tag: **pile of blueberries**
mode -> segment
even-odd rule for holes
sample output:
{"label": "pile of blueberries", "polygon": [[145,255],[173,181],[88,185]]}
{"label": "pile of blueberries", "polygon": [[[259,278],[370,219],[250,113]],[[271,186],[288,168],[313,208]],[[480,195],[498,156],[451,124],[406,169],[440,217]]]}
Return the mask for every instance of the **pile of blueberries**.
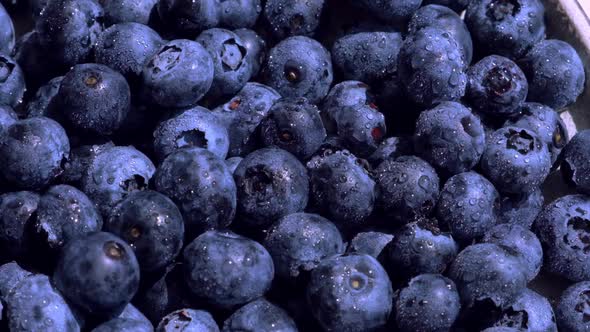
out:
{"label": "pile of blueberries", "polygon": [[[575,103],[585,86],[583,62],[574,48],[564,41],[547,39],[544,4],[539,0],[1,0],[0,15],[0,331],[93,331],[290,332],[294,331],[507,332],[590,331],[590,129],[568,134],[558,112]],[[567,182],[570,193],[549,203],[542,189],[551,173]]]}

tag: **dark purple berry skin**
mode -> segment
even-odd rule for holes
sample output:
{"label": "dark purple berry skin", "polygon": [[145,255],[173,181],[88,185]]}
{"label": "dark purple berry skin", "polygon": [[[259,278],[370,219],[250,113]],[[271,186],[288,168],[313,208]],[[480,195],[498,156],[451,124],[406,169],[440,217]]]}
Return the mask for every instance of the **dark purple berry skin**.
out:
{"label": "dark purple berry skin", "polygon": [[579,192],[587,195],[590,194],[590,167],[588,164],[588,159],[590,155],[589,147],[590,141],[590,130],[582,130],[575,135],[572,139],[565,147],[560,158],[562,176],[566,182],[574,187]]}
{"label": "dark purple berry skin", "polygon": [[556,319],[560,330],[567,331],[583,331],[587,330],[588,324],[587,318],[589,314],[587,309],[590,301],[590,281],[583,281],[572,285],[563,292],[556,307]]}

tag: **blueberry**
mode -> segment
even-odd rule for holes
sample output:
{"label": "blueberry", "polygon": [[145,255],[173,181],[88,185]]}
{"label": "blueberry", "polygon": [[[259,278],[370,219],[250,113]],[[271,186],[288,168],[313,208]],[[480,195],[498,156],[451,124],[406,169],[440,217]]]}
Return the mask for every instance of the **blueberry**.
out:
{"label": "blueberry", "polygon": [[264,17],[268,22],[273,36],[280,40],[293,36],[312,36],[317,29],[320,23],[320,18],[325,0],[311,0],[306,2],[302,2],[295,0],[267,0],[264,9]]}
{"label": "blueberry", "polygon": [[209,312],[201,310],[187,309],[182,309],[170,313],[165,317],[162,320],[158,325],[155,331],[158,332],[168,332],[179,331],[190,332],[194,331],[203,332],[220,332],[217,324]]}
{"label": "blueberry", "polygon": [[228,151],[230,142],[226,128],[216,115],[209,110],[199,106],[186,110],[174,117],[160,123],[154,132],[154,149],[157,156],[162,160],[171,153],[179,149],[187,147],[200,147],[208,150],[220,158],[225,159]]}
{"label": "blueberry", "polygon": [[119,73],[106,66],[98,64],[81,64],[73,67],[64,77],[61,83],[58,94],[59,104],[63,113],[73,127],[79,131],[106,136],[111,134],[120,127],[129,111],[131,98],[129,85],[123,76]]}
{"label": "blueberry", "polygon": [[4,166],[0,168],[0,172],[6,181],[20,188],[29,189],[39,189],[45,186],[61,174],[70,151],[69,141],[65,131],[58,123],[48,118],[40,117],[18,121],[4,130],[0,135],[0,164]]}
{"label": "blueberry", "polygon": [[319,109],[304,98],[299,98],[295,99],[283,99],[276,102],[271,108],[266,118],[262,120],[259,128],[262,142],[264,146],[276,146],[293,154],[301,160],[306,160],[315,152],[319,149],[326,137],[326,132],[320,116]]}
{"label": "blueberry", "polygon": [[551,154],[552,162],[555,162],[561,151],[566,145],[568,138],[568,133],[565,125],[559,114],[549,107],[538,103],[524,103],[514,118],[510,119],[506,122],[505,126],[512,126],[530,129],[536,133],[539,137],[547,146]]}
{"label": "blueberry", "polygon": [[55,1],[48,1],[46,6],[44,7],[35,23],[35,29],[38,33],[38,40],[41,47],[48,51],[55,62],[53,66],[66,68],[79,63],[84,63],[90,58],[92,49],[96,42],[98,36],[102,30],[102,24],[104,12],[100,4],[93,0],[59,0]]}
{"label": "blueberry", "polygon": [[329,132],[336,132],[337,130],[335,119],[336,115],[341,112],[343,108],[353,106],[366,105],[377,110],[376,97],[370,89],[369,85],[359,81],[343,81],[334,86],[324,100],[321,108],[322,112],[322,117],[324,121],[326,128]]}
{"label": "blueberry", "polygon": [[547,147],[535,132],[526,128],[512,127],[504,127],[494,132],[487,141],[480,165],[482,172],[495,186],[500,192],[517,194],[532,190],[542,184],[550,172],[551,164],[551,156]]}
{"label": "blueberry", "polygon": [[590,278],[590,258],[590,247],[587,243],[590,236],[588,229],[590,222],[588,215],[590,211],[590,199],[583,195],[568,195],[560,198],[547,205],[538,216],[533,227],[534,231],[541,242],[544,252],[544,269],[552,273],[573,281],[582,281]]}
{"label": "blueberry", "polygon": [[377,18],[394,25],[399,25],[407,22],[414,12],[420,7],[422,0],[387,0],[381,1],[365,0],[361,0],[354,3],[358,6],[367,10],[372,15],[376,16]]}
{"label": "blueberry", "polygon": [[485,233],[495,225],[497,221],[497,217],[500,206],[500,197],[492,183],[482,176],[474,172],[466,172],[451,177],[445,184],[442,190],[436,209],[436,215],[442,223],[447,225],[456,239],[460,241],[468,241],[482,237]]}
{"label": "blueberry", "polygon": [[397,67],[398,55],[403,41],[400,33],[392,32],[366,32],[348,35],[337,40],[332,47],[332,57],[335,69],[341,74],[344,79],[362,81],[369,85],[397,72]]}
{"label": "blueberry", "polygon": [[80,185],[82,177],[86,174],[88,168],[95,157],[102,152],[115,146],[112,141],[108,141],[104,142],[100,141],[96,144],[82,145],[72,149],[69,159],[65,165],[61,178],[64,183],[70,184],[81,189]]}
{"label": "blueberry", "polygon": [[[417,10],[412,17],[408,25],[408,33],[413,34],[419,30],[428,27],[436,27],[443,28],[455,38],[464,52],[466,65],[471,63],[473,55],[473,42],[469,30],[459,15],[454,11],[460,6],[459,2],[464,2],[467,0],[439,0],[435,1],[432,0],[424,2],[436,3],[440,4],[432,4],[424,6]],[[450,6],[453,2],[454,8]]]}
{"label": "blueberry", "polygon": [[116,332],[120,331],[139,332],[153,332],[153,326],[145,316],[132,305],[128,304],[119,316],[103,323],[93,329],[92,332]]}
{"label": "blueberry", "polygon": [[246,60],[248,51],[241,39],[238,35],[229,30],[214,28],[202,32],[196,39],[210,54],[213,60],[214,74],[212,86],[207,95],[214,99],[234,94],[242,89],[252,76],[252,69],[250,65],[250,61]]}
{"label": "blueberry", "polygon": [[2,4],[0,4],[0,53],[11,54],[15,45],[15,31],[13,23],[11,18],[6,10]]}
{"label": "blueberry", "polygon": [[484,0],[480,1],[473,1],[468,5],[465,17],[465,21],[472,35],[476,49],[484,55],[497,54],[513,59],[517,59],[524,55],[529,48],[543,39],[545,35],[544,12],[544,7],[540,0]]}
{"label": "blueberry", "polygon": [[39,88],[32,99],[27,104],[25,114],[27,118],[43,116],[51,118],[61,123],[64,123],[63,114],[61,114],[56,97],[58,94],[61,83],[64,77],[63,76],[59,76],[52,79],[44,85]]}
{"label": "blueberry", "polygon": [[127,242],[134,251],[141,269],[145,271],[152,271],[162,268],[171,263],[181,250],[184,234],[184,225],[181,213],[173,202],[167,197],[155,191],[143,191],[132,193],[114,207],[109,218],[105,223],[105,231],[111,232]]}
{"label": "blueberry", "polygon": [[293,332],[297,332],[298,330],[295,323],[283,309],[263,299],[258,299],[247,304],[236,311],[223,323],[223,332],[252,331],[270,331]]}
{"label": "blueberry", "polygon": [[6,105],[0,105],[0,133],[7,129],[12,125],[18,121],[18,116],[14,110],[10,106]]}
{"label": "blueberry", "polygon": [[513,224],[517,224],[522,226],[527,229],[530,229],[535,219],[542,209],[545,200],[542,191],[538,188],[529,192],[520,194],[510,195],[505,195],[501,197],[500,210],[498,217],[498,223]]}
{"label": "blueberry", "polygon": [[408,137],[389,137],[382,141],[373,154],[368,157],[368,161],[375,167],[376,167],[383,162],[391,159],[393,160],[399,157],[413,154],[413,140]]}
{"label": "blueberry", "polygon": [[99,232],[70,241],[64,248],[53,275],[53,281],[57,289],[73,304],[85,312],[94,316],[112,317],[120,314],[135,294],[139,285],[140,272],[138,263],[132,250],[125,242],[116,236],[106,232]]}
{"label": "blueberry", "polygon": [[588,316],[590,315],[588,307],[590,304],[590,281],[582,281],[572,285],[563,292],[556,307],[556,316],[559,329],[565,331],[587,331],[589,327],[588,322]]}
{"label": "blueberry", "polygon": [[313,157],[307,164],[310,176],[310,199],[313,204],[321,213],[329,218],[340,227],[347,228],[354,228],[364,224],[373,211],[377,197],[376,184],[362,165],[360,160],[346,150],[333,152],[329,151],[323,155]]}
{"label": "blueberry", "polygon": [[588,163],[590,152],[588,148],[590,143],[590,130],[582,130],[575,135],[572,139],[565,147],[560,158],[562,175],[565,181],[575,187],[578,192],[586,194],[590,194],[590,166]]}
{"label": "blueberry", "polygon": [[184,217],[186,232],[190,240],[205,230],[223,228],[227,227],[233,220],[236,210],[236,185],[230,172],[224,162],[208,150],[195,147],[190,147],[177,150],[168,156],[158,168],[155,178],[155,188],[172,199],[178,206]]}
{"label": "blueberry", "polygon": [[144,154],[132,147],[112,147],[100,151],[90,162],[81,180],[81,188],[95,204],[100,212],[104,217],[108,217],[113,207],[130,193],[134,191],[146,189],[149,182],[155,171],[155,166]]}
{"label": "blueberry", "polygon": [[435,4],[448,7],[459,13],[466,9],[469,3],[469,0],[424,0],[423,3],[425,5],[431,4]]}
{"label": "blueberry", "polygon": [[184,249],[185,275],[186,282],[195,296],[216,307],[227,309],[246,303],[263,295],[269,290],[274,276],[274,268],[272,258],[263,246],[254,241],[231,232],[207,231],[195,239]]}
{"label": "blueberry", "polygon": [[159,0],[101,0],[100,2],[104,10],[104,15],[105,23],[109,25],[120,23],[133,22],[146,25],[149,23],[152,12]]}
{"label": "blueberry", "polygon": [[372,231],[362,232],[356,234],[348,244],[347,252],[353,253],[366,254],[371,256],[377,258],[388,244],[394,239],[394,235],[380,232]]}
{"label": "blueberry", "polygon": [[234,29],[241,28],[248,28],[254,26],[262,9],[261,0],[221,0],[220,7],[220,21],[221,25]]}
{"label": "blueberry", "polygon": [[498,327],[514,328],[518,331],[557,331],[554,313],[550,303],[547,299],[534,291],[526,288],[523,293],[506,310],[502,311],[494,325]]}
{"label": "blueberry", "polygon": [[410,281],[407,287],[403,288],[400,292],[395,304],[396,310],[396,321],[400,331],[443,331],[450,330],[452,326],[459,314],[461,305],[458,291],[453,281],[441,275],[435,274],[421,274]]}
{"label": "blueberry", "polygon": [[187,38],[193,38],[203,30],[213,28],[219,25],[221,17],[221,5],[220,0],[202,0],[198,1],[188,0],[160,0],[157,4],[157,11],[161,20],[168,30],[177,35]]}
{"label": "blueberry", "polygon": [[521,260],[495,244],[484,243],[469,246],[460,252],[452,264],[448,273],[449,277],[455,282],[459,291],[463,306],[468,307],[483,302],[488,301],[501,308],[507,307],[513,303],[526,288],[527,279],[525,270],[522,266]]}
{"label": "blueberry", "polygon": [[467,65],[465,56],[454,36],[442,28],[424,27],[406,38],[400,51],[398,63],[398,70],[402,84],[404,84],[408,97],[414,102],[425,107],[429,107],[443,101],[456,101],[464,95],[467,81],[465,71]]}
{"label": "blueberry", "polygon": [[162,46],[151,58],[143,69],[142,74],[143,85],[145,98],[153,103],[162,107],[187,107],[196,104],[211,88],[214,76],[214,63],[212,57],[202,45],[193,41],[180,39],[170,41]]}
{"label": "blueberry", "polygon": [[267,63],[263,69],[266,84],[275,89],[285,98],[298,97],[305,97],[311,102],[317,104],[327,95],[333,80],[332,64],[329,52],[318,42],[310,38],[302,36],[295,36],[283,40],[270,50]]}
{"label": "blueberry", "polygon": [[285,215],[303,211],[308,203],[309,179],[306,169],[294,156],[286,151],[273,147],[256,150],[246,156],[234,172],[234,176],[237,188],[238,206],[238,213],[242,218],[240,222],[251,227],[262,227],[267,226]]}
{"label": "blueberry", "polygon": [[39,239],[42,239],[44,247],[56,251],[61,250],[65,243],[77,238],[83,237],[90,233],[100,231],[103,225],[102,218],[91,201],[85,194],[74,187],[67,185],[58,185],[52,187],[40,197],[36,213],[37,218],[34,224],[36,233]]}
{"label": "blueberry", "polygon": [[340,233],[336,226],[328,220],[316,214],[300,213],[294,213],[281,218],[269,228],[263,244],[273,259],[277,277],[286,278],[296,278],[303,272],[311,271],[324,259],[344,252],[344,244]]}
{"label": "blueberry", "polygon": [[313,315],[325,331],[351,331],[355,330],[362,331],[376,329],[386,324],[392,308],[392,302],[393,292],[391,283],[385,271],[375,258],[368,255],[358,254],[348,254],[325,259],[312,271],[310,280],[307,289],[307,299]]}
{"label": "blueberry", "polygon": [[9,294],[5,300],[7,305],[8,319],[9,327],[11,331],[45,331],[49,330],[73,332],[80,331],[82,325],[77,319],[74,313],[60,293],[52,286],[48,277],[44,275],[38,274],[28,276],[18,283]]}
{"label": "blueberry", "polygon": [[24,74],[19,65],[15,60],[7,55],[0,53],[0,104],[4,104],[13,107],[15,107],[21,103],[25,90],[26,90]]}
{"label": "blueberry", "polygon": [[2,250],[2,257],[11,258],[22,258],[29,253],[31,245],[29,229],[34,222],[40,198],[38,194],[32,192],[22,191],[20,192],[7,193],[0,196],[0,247]]}
{"label": "blueberry", "polygon": [[423,160],[417,157],[411,156],[403,156],[396,159],[390,159],[386,160],[377,167],[374,172],[374,177],[377,184],[378,196],[377,203],[381,210],[391,217],[395,223],[404,224],[412,221],[421,216],[428,216],[436,204],[439,193],[439,178],[433,167]]}
{"label": "blueberry", "polygon": [[503,117],[515,114],[527,97],[528,91],[528,83],[524,73],[513,60],[500,56],[492,55],[482,59],[470,68],[467,73],[468,79],[466,99],[471,106],[479,112],[487,113],[493,116]]}
{"label": "blueberry", "polygon": [[214,109],[213,112],[220,118],[227,128],[230,139],[229,156],[244,156],[254,150],[258,144],[255,133],[260,123],[267,115],[270,109],[280,96],[275,90],[267,86],[249,81],[239,93],[226,103]]}
{"label": "blueberry", "polygon": [[404,226],[396,232],[394,238],[383,250],[379,259],[388,271],[392,280],[404,282],[420,274],[427,273],[443,273],[456,257],[459,247],[449,234],[441,232],[436,223],[436,220],[423,218],[416,222],[411,223]]}
{"label": "blueberry", "polygon": [[144,67],[156,52],[158,52],[163,42],[158,33],[145,25],[137,23],[118,23],[104,30],[99,36],[94,51],[96,62],[102,64],[106,65],[122,74],[129,79],[136,79],[141,76]]}
{"label": "blueberry", "polygon": [[418,118],[414,140],[414,147],[416,153],[430,163],[446,177],[468,171],[478,164],[484,150],[485,142],[485,135],[484,128],[479,118],[468,109],[457,102],[444,102],[439,104],[433,109],[422,112]]}
{"label": "blueberry", "polygon": [[336,134],[343,139],[345,146],[360,157],[368,157],[375,151],[386,135],[386,127],[384,115],[377,110],[370,106],[358,104],[354,106],[344,107],[334,114],[333,120],[336,126]]}
{"label": "blueberry", "polygon": [[249,62],[251,69],[251,76],[256,77],[259,72],[261,67],[266,60],[267,46],[265,40],[253,30],[244,28],[235,30],[234,29],[234,33],[239,36],[246,50],[245,62]]}

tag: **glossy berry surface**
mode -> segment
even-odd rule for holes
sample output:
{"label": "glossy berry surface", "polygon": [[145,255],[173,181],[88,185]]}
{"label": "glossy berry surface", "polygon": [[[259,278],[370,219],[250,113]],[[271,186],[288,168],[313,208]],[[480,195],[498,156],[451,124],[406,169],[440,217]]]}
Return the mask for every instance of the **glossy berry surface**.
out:
{"label": "glossy berry surface", "polygon": [[236,311],[223,323],[222,331],[226,332],[244,330],[261,331],[265,330],[276,331],[294,332],[298,331],[297,327],[291,317],[281,308],[263,299],[258,299],[247,304]]}

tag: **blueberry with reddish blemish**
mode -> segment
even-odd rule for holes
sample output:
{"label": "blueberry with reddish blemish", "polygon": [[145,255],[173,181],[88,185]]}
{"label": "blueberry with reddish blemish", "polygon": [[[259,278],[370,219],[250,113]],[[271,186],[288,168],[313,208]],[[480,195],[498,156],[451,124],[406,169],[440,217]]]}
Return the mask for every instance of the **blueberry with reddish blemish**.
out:
{"label": "blueberry with reddish blemish", "polygon": [[334,116],[334,122],[336,126],[336,134],[343,140],[345,147],[360,157],[368,157],[375,151],[386,136],[386,131],[385,116],[378,110],[374,104],[367,105],[361,104],[343,107]]}
{"label": "blueberry with reddish blemish", "polygon": [[368,85],[359,81],[344,81],[335,85],[323,101],[321,108],[322,119],[329,134],[333,134],[337,133],[337,125],[335,122],[336,115],[341,112],[343,108],[353,106],[362,105],[366,105],[374,109],[377,109],[375,96]]}
{"label": "blueberry with reddish blemish", "polygon": [[556,306],[556,318],[559,329],[565,331],[585,331],[588,327],[588,321],[590,317],[590,282],[586,281],[583,281],[569,286],[561,295]]}
{"label": "blueberry with reddish blemish", "polygon": [[[590,152],[588,148],[590,143],[590,130],[582,130],[577,133],[565,147],[560,157],[561,168],[561,172],[564,180],[575,188],[579,192],[585,194],[590,194],[590,166],[588,162],[590,156]],[[555,137],[560,137],[557,133]]]}
{"label": "blueberry with reddish blemish", "polygon": [[13,107],[17,106],[21,103],[25,90],[26,92],[25,78],[24,74],[19,65],[14,59],[5,54],[0,53],[0,104],[4,104]]}
{"label": "blueberry with reddish blemish", "polygon": [[53,275],[53,283],[69,302],[89,315],[101,317],[112,317],[120,314],[133,297],[139,287],[140,269],[133,251],[123,240],[112,234],[103,232],[98,232],[69,242],[64,248]]}
{"label": "blueberry with reddish blemish", "polygon": [[312,0],[304,2],[296,0],[268,0],[265,5],[263,14],[270,27],[270,31],[274,37],[280,40],[293,36],[312,36],[317,29],[320,23],[320,19],[324,5],[325,0]]}
{"label": "blueberry with reddish blemish", "polygon": [[173,331],[184,332],[198,331],[201,332],[220,332],[217,324],[209,312],[201,310],[187,309],[181,309],[170,313],[161,320],[155,331],[158,332],[169,332]]}

